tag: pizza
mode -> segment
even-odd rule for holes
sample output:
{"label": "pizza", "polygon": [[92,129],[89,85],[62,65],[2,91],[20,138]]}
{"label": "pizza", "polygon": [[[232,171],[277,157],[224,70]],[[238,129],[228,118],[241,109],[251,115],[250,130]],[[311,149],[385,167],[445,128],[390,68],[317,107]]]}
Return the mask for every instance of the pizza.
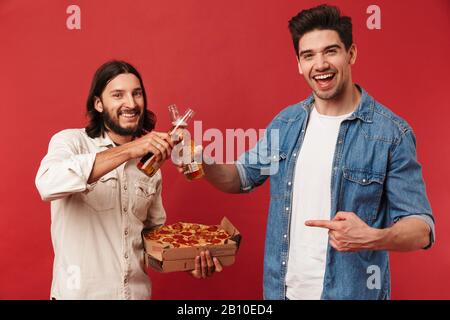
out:
{"label": "pizza", "polygon": [[162,226],[143,234],[145,239],[154,241],[172,248],[214,245],[226,244],[226,240],[230,238],[230,236],[222,227],[215,225],[209,225],[181,222]]}

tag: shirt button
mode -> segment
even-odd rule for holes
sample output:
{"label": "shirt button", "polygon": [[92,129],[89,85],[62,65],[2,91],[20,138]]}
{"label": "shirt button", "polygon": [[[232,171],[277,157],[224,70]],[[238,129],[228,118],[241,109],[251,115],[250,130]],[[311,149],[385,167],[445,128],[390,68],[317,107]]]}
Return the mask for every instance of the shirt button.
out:
{"label": "shirt button", "polygon": [[302,132],[305,132],[305,129],[303,129]]}
{"label": "shirt button", "polygon": [[343,143],[343,140],[339,140],[338,143],[341,144]]}
{"label": "shirt button", "polygon": [[127,190],[127,185],[124,185],[124,190]]}
{"label": "shirt button", "polygon": [[296,153],[293,153],[293,157],[296,157]]}
{"label": "shirt button", "polygon": [[128,281],[128,280],[125,276],[124,281],[125,285]]}
{"label": "shirt button", "polygon": [[285,211],[289,211],[289,207],[284,208],[287,210]]}
{"label": "shirt button", "polygon": [[366,179],[363,179],[362,182],[365,183],[366,181]]}
{"label": "shirt button", "polygon": [[124,233],[125,235],[126,237],[128,235],[128,231],[126,229]]}
{"label": "shirt button", "polygon": [[287,238],[287,235],[285,233],[284,238]]}
{"label": "shirt button", "polygon": [[123,208],[124,212],[127,212],[127,207],[125,207]]}
{"label": "shirt button", "polygon": [[288,183],[289,187],[291,184],[290,180]]}
{"label": "shirt button", "polygon": [[287,263],[284,261],[283,260],[282,265],[285,265]]}
{"label": "shirt button", "polygon": [[125,259],[128,259],[128,255],[126,254],[124,255]]}

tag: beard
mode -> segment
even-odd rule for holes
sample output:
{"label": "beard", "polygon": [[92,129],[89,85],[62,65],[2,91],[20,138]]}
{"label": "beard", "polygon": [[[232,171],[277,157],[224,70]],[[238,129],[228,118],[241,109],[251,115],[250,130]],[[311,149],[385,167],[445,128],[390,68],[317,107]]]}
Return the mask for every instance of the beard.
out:
{"label": "beard", "polygon": [[145,114],[145,109],[140,115],[138,121],[138,123],[133,127],[123,128],[125,127],[120,126],[119,121],[115,119],[110,115],[108,111],[104,110],[105,111],[101,113],[104,125],[105,125],[106,130],[109,130],[119,135],[124,136],[138,136],[142,133]]}
{"label": "beard", "polygon": [[315,95],[319,98],[323,100],[330,100],[334,99],[342,94],[344,88],[344,84],[342,83],[341,82],[335,89],[330,92],[322,92],[318,90],[314,90]]}
{"label": "beard", "polygon": [[[317,84],[313,78],[311,81],[311,88],[312,88],[315,95],[317,97],[323,100],[330,100],[338,98],[342,95],[345,90],[345,82],[341,77],[340,81],[338,78],[337,81],[339,81],[333,89],[325,91],[321,91],[318,87],[314,87],[318,85]],[[337,71],[334,68],[329,71],[335,73],[335,77],[338,77]]]}

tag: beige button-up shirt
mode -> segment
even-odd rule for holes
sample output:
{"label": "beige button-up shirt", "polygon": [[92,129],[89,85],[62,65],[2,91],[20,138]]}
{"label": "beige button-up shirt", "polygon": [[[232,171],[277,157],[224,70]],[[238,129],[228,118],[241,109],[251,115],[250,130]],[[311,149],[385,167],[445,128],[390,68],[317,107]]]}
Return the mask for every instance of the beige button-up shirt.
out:
{"label": "beige button-up shirt", "polygon": [[145,227],[164,224],[166,215],[162,203],[160,170],[151,179],[136,168],[137,159],[131,160],[105,175],[93,184],[87,184],[97,153],[114,146],[113,142],[108,136],[91,139],[83,129],[68,129],[60,132],[53,136],[49,144],[48,152],[42,161],[36,177],[36,186],[43,200],[51,202],[51,235],[55,255],[51,296],[57,299],[149,299],[151,292],[151,283],[144,271],[141,231]]}

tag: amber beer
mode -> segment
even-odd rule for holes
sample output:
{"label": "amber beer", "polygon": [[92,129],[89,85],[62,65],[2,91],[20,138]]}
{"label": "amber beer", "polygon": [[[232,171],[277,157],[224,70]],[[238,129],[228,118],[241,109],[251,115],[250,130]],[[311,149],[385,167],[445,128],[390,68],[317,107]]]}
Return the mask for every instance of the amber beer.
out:
{"label": "amber beer", "polygon": [[190,180],[194,180],[202,178],[204,175],[204,171],[203,166],[201,163],[197,163],[194,159],[195,151],[195,146],[194,141],[190,140],[191,146],[191,163],[187,164],[183,166],[183,172],[187,179]]}
{"label": "amber beer", "polygon": [[[186,128],[189,121],[194,116],[194,111],[188,108],[183,116],[184,117],[180,117],[176,105],[169,106],[169,110],[171,117],[176,120],[172,122],[173,126],[172,129],[167,133],[173,138],[177,132]],[[141,158],[137,165],[138,169],[144,173],[148,176],[151,177],[157,172],[163,162],[157,161],[157,157],[151,152]],[[174,141],[179,141],[179,138],[175,137]]]}
{"label": "amber beer", "polygon": [[[191,109],[187,109],[185,114],[181,117],[175,104],[168,107],[173,126],[171,130],[168,132],[171,137],[176,143],[181,142],[184,146],[184,140],[180,140],[179,136],[187,126],[189,121],[193,116],[195,112]],[[183,166],[183,172],[188,180],[195,180],[204,176],[203,164],[195,162],[194,155],[195,148],[194,141],[191,140],[191,162]],[[157,172],[161,165],[161,161],[156,161],[157,158],[151,153],[149,153],[142,158],[141,158],[137,166],[142,172],[151,177]]]}

